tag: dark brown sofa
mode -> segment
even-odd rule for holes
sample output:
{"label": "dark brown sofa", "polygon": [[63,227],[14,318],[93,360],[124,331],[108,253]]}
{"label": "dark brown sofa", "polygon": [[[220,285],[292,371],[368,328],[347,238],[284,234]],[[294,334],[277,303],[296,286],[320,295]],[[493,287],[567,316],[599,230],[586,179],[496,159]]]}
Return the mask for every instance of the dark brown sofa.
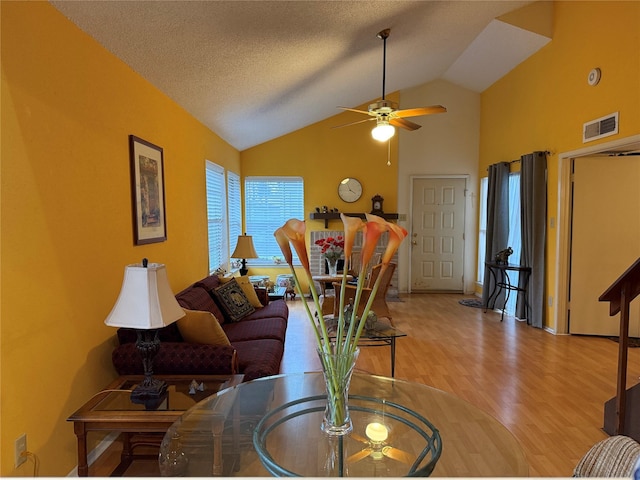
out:
{"label": "dark brown sofa", "polygon": [[[187,343],[183,340],[176,322],[159,330],[161,345],[153,364],[154,374],[214,375],[220,374],[243,373],[245,381],[278,374],[283,353],[288,317],[288,306],[284,300],[269,301],[265,290],[258,289],[259,298],[264,306],[238,321],[231,322],[216,302],[213,291],[220,286],[219,277],[212,275],[195,283],[176,295],[179,304],[185,309],[211,312],[220,321],[231,345],[211,345]],[[142,362],[135,346],[136,336],[135,330],[120,328],[117,333],[119,345],[112,354],[112,361],[119,375],[143,374]]]}

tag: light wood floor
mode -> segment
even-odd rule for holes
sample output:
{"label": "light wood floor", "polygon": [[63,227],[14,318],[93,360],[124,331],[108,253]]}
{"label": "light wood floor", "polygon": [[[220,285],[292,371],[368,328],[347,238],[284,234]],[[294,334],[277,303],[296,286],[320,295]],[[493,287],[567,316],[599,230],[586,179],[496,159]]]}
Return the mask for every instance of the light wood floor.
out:
{"label": "light wood floor", "polygon": [[[499,313],[463,306],[457,302],[465,296],[452,294],[425,294],[421,295],[403,295],[400,302],[389,303],[396,327],[409,335],[397,341],[396,378],[427,384],[456,395],[484,410],[502,422],[520,442],[529,462],[531,476],[568,477],[581,457],[593,444],[607,436],[602,430],[604,402],[615,395],[618,344],[605,338],[577,336],[556,336],[508,317],[501,323]],[[283,373],[319,370],[309,323],[299,300],[289,301],[290,315],[285,351],[281,369]],[[356,369],[370,373],[390,376],[389,348],[362,348]],[[90,468],[91,475],[108,475],[118,458],[116,450],[110,450]],[[640,348],[629,348],[628,386],[636,384],[640,373]],[[157,468],[152,462],[146,469],[141,465],[127,473],[133,476],[158,475]],[[618,318],[612,316],[611,321],[617,324]]]}

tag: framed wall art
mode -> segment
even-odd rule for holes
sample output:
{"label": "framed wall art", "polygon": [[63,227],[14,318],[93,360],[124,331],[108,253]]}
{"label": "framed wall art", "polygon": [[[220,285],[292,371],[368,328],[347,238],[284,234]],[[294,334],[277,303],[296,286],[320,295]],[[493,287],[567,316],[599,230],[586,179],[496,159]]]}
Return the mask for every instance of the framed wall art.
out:
{"label": "framed wall art", "polygon": [[132,191],[134,238],[134,244],[139,245],[160,242],[167,240],[164,183],[163,149],[134,135],[129,135]]}

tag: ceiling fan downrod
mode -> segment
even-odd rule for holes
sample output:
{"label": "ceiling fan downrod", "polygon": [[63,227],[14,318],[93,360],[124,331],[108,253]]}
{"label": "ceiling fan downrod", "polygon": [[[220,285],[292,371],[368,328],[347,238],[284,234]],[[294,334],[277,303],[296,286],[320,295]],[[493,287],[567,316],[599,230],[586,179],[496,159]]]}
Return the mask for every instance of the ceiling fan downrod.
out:
{"label": "ceiling fan downrod", "polygon": [[377,37],[383,40],[383,61],[382,84],[382,100],[385,101],[385,94],[386,72],[386,42],[388,37],[390,33],[390,29],[388,28],[381,31],[377,34]]}

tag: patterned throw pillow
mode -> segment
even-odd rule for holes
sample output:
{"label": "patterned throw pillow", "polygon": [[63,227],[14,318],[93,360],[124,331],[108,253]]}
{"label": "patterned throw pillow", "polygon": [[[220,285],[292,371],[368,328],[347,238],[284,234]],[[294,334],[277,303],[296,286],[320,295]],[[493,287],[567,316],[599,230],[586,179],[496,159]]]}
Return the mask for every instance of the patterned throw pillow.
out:
{"label": "patterned throw pillow", "polygon": [[255,309],[248,300],[243,290],[234,278],[232,280],[215,289],[214,294],[219,304],[227,318],[230,322],[236,322],[255,311]]}
{"label": "patterned throw pillow", "polygon": [[236,281],[243,290],[247,298],[253,307],[257,308],[262,308],[263,306],[258,298],[257,294],[253,285],[250,281],[249,277],[245,276],[238,277],[234,277]]}
{"label": "patterned throw pillow", "polygon": [[216,345],[231,345],[224,331],[215,316],[209,312],[184,309],[186,315],[177,321],[177,326],[184,340],[188,343],[192,343]]}

